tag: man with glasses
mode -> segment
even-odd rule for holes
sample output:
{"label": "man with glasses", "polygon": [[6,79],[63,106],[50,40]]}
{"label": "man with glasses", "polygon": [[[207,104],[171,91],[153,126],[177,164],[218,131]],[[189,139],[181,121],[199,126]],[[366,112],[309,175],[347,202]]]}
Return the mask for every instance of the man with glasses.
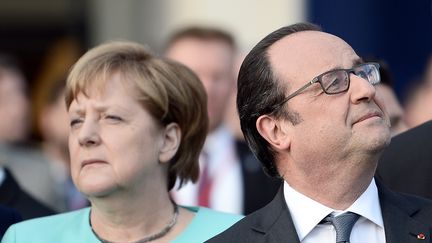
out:
{"label": "man with glasses", "polygon": [[393,242],[431,242],[430,231],[432,224],[432,201],[391,192],[373,178],[379,157],[390,141],[389,119],[381,98],[377,94],[374,86],[380,82],[379,65],[375,63],[365,63],[346,42],[336,36],[323,32],[316,25],[301,23],[281,28],[271,33],[257,44],[244,60],[239,74],[237,103],[243,132],[249,145],[269,175],[283,179],[284,183],[271,203],[245,218],[209,242],[350,242],[354,243],[365,242],[372,243]]}

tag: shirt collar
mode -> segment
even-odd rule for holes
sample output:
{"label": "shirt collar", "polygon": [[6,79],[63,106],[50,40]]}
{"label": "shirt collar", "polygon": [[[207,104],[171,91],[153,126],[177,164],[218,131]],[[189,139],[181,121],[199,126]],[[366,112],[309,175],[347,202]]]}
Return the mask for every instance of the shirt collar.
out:
{"label": "shirt collar", "polygon": [[[306,196],[295,190],[285,181],[284,184],[284,197],[288,207],[300,241],[302,241],[315,227],[325,217],[336,210],[332,209]],[[383,222],[376,184],[373,178],[371,182],[366,190],[346,211],[354,212],[368,219],[379,226],[383,228]]]}
{"label": "shirt collar", "polygon": [[377,187],[374,178],[373,178],[370,184],[366,190],[346,211],[354,212],[371,221],[380,227],[384,228],[384,226],[379,199]]}

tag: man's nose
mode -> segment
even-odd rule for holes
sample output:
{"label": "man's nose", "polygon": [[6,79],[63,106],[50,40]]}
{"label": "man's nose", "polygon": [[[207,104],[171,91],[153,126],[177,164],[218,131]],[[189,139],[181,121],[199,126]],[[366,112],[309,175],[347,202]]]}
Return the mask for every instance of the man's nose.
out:
{"label": "man's nose", "polygon": [[351,98],[353,103],[358,103],[362,101],[366,101],[368,102],[374,98],[376,94],[376,90],[374,86],[367,80],[354,74],[350,74],[350,88]]}

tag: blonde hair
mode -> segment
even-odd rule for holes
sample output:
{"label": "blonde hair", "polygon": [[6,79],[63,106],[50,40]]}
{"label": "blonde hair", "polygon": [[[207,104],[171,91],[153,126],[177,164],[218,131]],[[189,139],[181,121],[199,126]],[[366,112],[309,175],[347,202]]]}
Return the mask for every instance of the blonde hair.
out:
{"label": "blonde hair", "polygon": [[204,88],[198,77],[189,69],[183,65],[173,61],[153,55],[149,50],[140,44],[129,42],[113,42],[100,45],[90,50],[79,59],[77,63],[73,66],[67,79],[66,90],[66,103],[67,109],[80,92],[86,93],[90,86],[103,87],[107,79],[115,72],[119,72],[122,76],[124,81],[132,83],[138,95],[137,99],[150,114],[164,126],[173,122],[179,125],[181,132],[181,137],[179,149],[169,164],[168,175],[168,190],[172,189],[177,178],[180,179],[180,186],[189,180],[194,182],[198,179],[199,169],[198,158],[206,137],[208,128],[207,99]]}

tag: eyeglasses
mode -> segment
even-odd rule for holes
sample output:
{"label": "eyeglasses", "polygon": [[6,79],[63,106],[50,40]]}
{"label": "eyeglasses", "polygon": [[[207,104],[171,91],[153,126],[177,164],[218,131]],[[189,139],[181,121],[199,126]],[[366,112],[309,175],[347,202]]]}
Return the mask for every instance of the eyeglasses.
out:
{"label": "eyeglasses", "polygon": [[316,77],[309,82],[305,85],[293,93],[287,96],[282,102],[278,103],[275,107],[280,107],[290,99],[301,93],[304,90],[311,85],[318,82],[321,86],[322,90],[329,95],[337,94],[345,92],[349,89],[350,83],[350,75],[351,73],[366,80],[373,85],[380,83],[380,78],[379,67],[380,67],[378,63],[364,63],[349,69],[337,69],[328,71]]}

